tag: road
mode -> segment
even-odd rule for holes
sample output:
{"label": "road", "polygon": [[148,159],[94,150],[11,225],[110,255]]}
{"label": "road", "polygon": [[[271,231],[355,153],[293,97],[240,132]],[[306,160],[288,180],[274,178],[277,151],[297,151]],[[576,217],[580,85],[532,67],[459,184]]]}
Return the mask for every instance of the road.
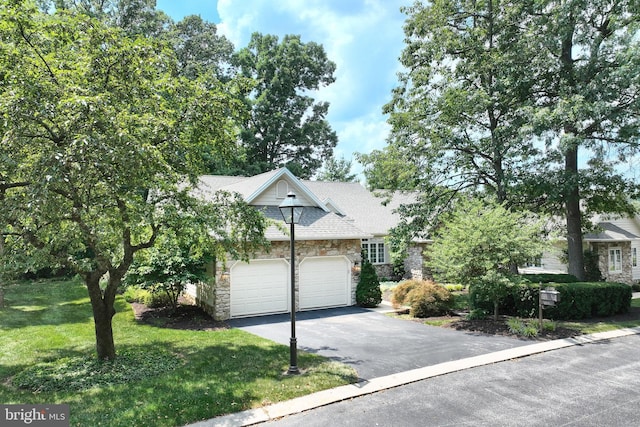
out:
{"label": "road", "polygon": [[634,335],[616,339],[566,348],[523,358],[444,375],[323,407],[260,425],[262,426],[363,426],[573,426],[640,426],[640,335]]}

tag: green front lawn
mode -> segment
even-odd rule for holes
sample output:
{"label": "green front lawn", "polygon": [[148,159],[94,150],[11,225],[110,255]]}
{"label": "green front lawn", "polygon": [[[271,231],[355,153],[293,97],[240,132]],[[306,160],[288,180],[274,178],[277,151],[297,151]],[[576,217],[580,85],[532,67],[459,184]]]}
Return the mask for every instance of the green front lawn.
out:
{"label": "green front lawn", "polygon": [[631,313],[626,316],[615,316],[610,319],[600,319],[596,321],[591,320],[581,321],[568,321],[558,322],[558,324],[569,328],[580,330],[582,333],[587,334],[609,331],[624,328],[631,328],[640,326],[640,314],[637,309],[640,308],[640,299],[631,299]]}
{"label": "green front lawn", "polygon": [[0,312],[0,403],[9,404],[32,403],[70,403],[71,426],[178,426],[228,413],[249,409],[353,382],[357,377],[353,369],[312,354],[300,352],[298,364],[304,372],[298,376],[283,376],[289,364],[289,348],[236,329],[209,331],[178,330],[138,324],[129,305],[119,296],[113,325],[117,351],[124,356],[112,363],[96,363],[94,330],[90,304],[84,284],[76,280],[64,281],[44,281],[5,285],[5,306]]}

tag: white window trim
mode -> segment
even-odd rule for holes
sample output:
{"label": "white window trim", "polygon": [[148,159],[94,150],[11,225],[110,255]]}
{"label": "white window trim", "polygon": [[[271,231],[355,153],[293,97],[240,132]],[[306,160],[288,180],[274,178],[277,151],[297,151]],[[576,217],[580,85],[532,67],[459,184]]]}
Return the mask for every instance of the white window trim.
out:
{"label": "white window trim", "polygon": [[[608,272],[622,272],[622,248],[618,246],[614,247],[608,247]],[[613,252],[613,258],[611,257]]]}
{"label": "white window trim", "polygon": [[[371,263],[371,264],[376,265],[387,264],[387,250],[386,245],[383,239],[362,239],[361,244],[363,250],[367,252],[367,257]],[[375,245],[376,251],[376,256],[375,261],[371,259],[370,249],[370,245]],[[382,256],[380,259],[380,253]]]}

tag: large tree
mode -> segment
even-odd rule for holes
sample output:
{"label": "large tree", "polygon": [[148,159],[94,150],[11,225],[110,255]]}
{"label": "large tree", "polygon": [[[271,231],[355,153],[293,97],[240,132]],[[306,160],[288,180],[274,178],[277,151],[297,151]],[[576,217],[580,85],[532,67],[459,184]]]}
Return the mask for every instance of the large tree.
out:
{"label": "large tree", "polygon": [[175,24],[170,32],[170,37],[178,58],[179,74],[192,79],[207,73],[212,73],[222,80],[227,79],[230,72],[230,61],[234,48],[233,44],[225,37],[217,33],[217,28],[215,24],[203,20],[200,16],[190,15]]}
{"label": "large tree", "polygon": [[316,180],[321,181],[350,182],[357,182],[358,180],[356,174],[351,173],[352,161],[347,160],[343,157],[336,159],[333,155],[324,160],[323,167],[316,176]]}
{"label": "large tree", "polygon": [[242,76],[254,79],[256,83],[247,100],[251,111],[250,116],[241,133],[242,144],[246,150],[245,173],[256,173],[268,171],[285,165],[301,177],[310,178],[321,166],[324,158],[329,157],[337,143],[337,137],[326,119],[329,106],[328,102],[316,102],[308,93],[334,82],[335,64],[328,59],[322,46],[314,42],[303,43],[299,36],[287,35],[280,42],[277,36],[254,33],[249,44],[234,55],[233,62]]}
{"label": "large tree", "polygon": [[[460,192],[479,192],[491,194],[512,209],[524,207],[558,215],[560,204],[566,214],[571,272],[579,277],[583,276],[580,201],[592,211],[633,212],[627,196],[635,191],[635,185],[615,170],[613,160],[602,143],[637,142],[638,66],[637,7],[633,9],[632,1],[613,2],[595,1],[556,1],[504,3],[495,0],[469,1],[436,0],[427,4],[418,2],[404,11],[409,14],[405,28],[407,44],[400,59],[405,68],[391,103],[386,106],[392,128],[389,147],[369,157],[375,166],[368,165],[370,171],[390,170],[399,159],[411,161],[410,177],[421,194],[420,203],[406,210],[405,230],[420,234],[416,227],[437,223],[437,217]],[[582,173],[578,171],[577,147],[587,144],[595,154]],[[619,150],[624,156],[632,150]]]}
{"label": "large tree", "polygon": [[116,292],[136,253],[152,246],[164,228],[177,223],[180,217],[199,218],[203,233],[214,233],[226,250],[235,248],[244,255],[263,242],[264,218],[236,197],[222,194],[216,204],[206,205],[190,196],[189,186],[202,168],[202,153],[214,149],[223,156],[228,146],[235,145],[237,119],[242,107],[226,86],[209,76],[191,81],[176,75],[177,63],[172,47],[151,37],[133,37],[92,17],[60,10],[53,14],[39,13],[31,3],[1,0],[0,6],[0,113],[2,120],[2,151],[0,157],[1,230],[5,238],[5,254],[22,254],[26,248],[74,270],[84,278],[93,310],[98,358],[115,358],[112,324]]}
{"label": "large tree", "polygon": [[[511,204],[510,190],[518,169],[527,168],[530,160],[538,154],[522,131],[527,118],[523,107],[528,103],[527,95],[533,83],[527,76],[529,50],[520,44],[521,7],[511,5],[498,7],[495,1],[464,1],[438,0],[425,4],[418,2],[404,10],[408,15],[405,26],[406,44],[400,60],[405,69],[400,75],[400,84],[393,92],[393,100],[384,107],[392,127],[388,148],[366,155],[361,155],[361,160],[367,167],[365,174],[390,189],[417,189],[421,194],[418,209],[412,209],[412,224],[435,224],[438,215],[446,210],[460,192],[481,191],[492,195],[501,203]],[[380,177],[389,174],[388,180]]]}
{"label": "large tree", "polygon": [[[636,153],[640,136],[640,4],[635,0],[573,0],[569,1],[548,0],[533,3],[530,16],[524,23],[526,35],[523,39],[537,54],[531,58],[530,75],[536,78],[531,92],[534,108],[534,126],[537,133],[547,138],[549,154],[562,157],[562,166],[552,171],[559,177],[560,185],[555,187],[563,202],[566,220],[569,263],[569,272],[580,278],[584,277],[581,206],[585,205],[585,197],[593,195],[594,189],[601,188],[594,197],[586,199],[592,210],[634,213],[634,207],[620,194],[631,195],[638,194],[635,183],[614,172],[615,163]],[[580,173],[585,158],[590,159],[593,172]],[[599,175],[598,182],[588,178]]]}

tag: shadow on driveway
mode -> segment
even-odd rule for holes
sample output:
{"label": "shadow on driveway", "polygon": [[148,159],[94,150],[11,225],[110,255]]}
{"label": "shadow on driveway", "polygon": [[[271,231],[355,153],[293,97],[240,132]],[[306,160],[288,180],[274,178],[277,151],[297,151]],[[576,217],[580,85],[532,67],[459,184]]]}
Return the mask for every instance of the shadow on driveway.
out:
{"label": "shadow on driveway", "polygon": [[[299,350],[318,354],[349,365],[356,369],[360,378],[365,380],[427,366],[529,344],[530,341],[500,336],[471,334],[395,318],[370,310],[358,307],[344,307],[339,308],[300,312],[296,313],[296,334]],[[291,332],[290,314],[275,315],[229,320],[229,325],[288,346]]]}

